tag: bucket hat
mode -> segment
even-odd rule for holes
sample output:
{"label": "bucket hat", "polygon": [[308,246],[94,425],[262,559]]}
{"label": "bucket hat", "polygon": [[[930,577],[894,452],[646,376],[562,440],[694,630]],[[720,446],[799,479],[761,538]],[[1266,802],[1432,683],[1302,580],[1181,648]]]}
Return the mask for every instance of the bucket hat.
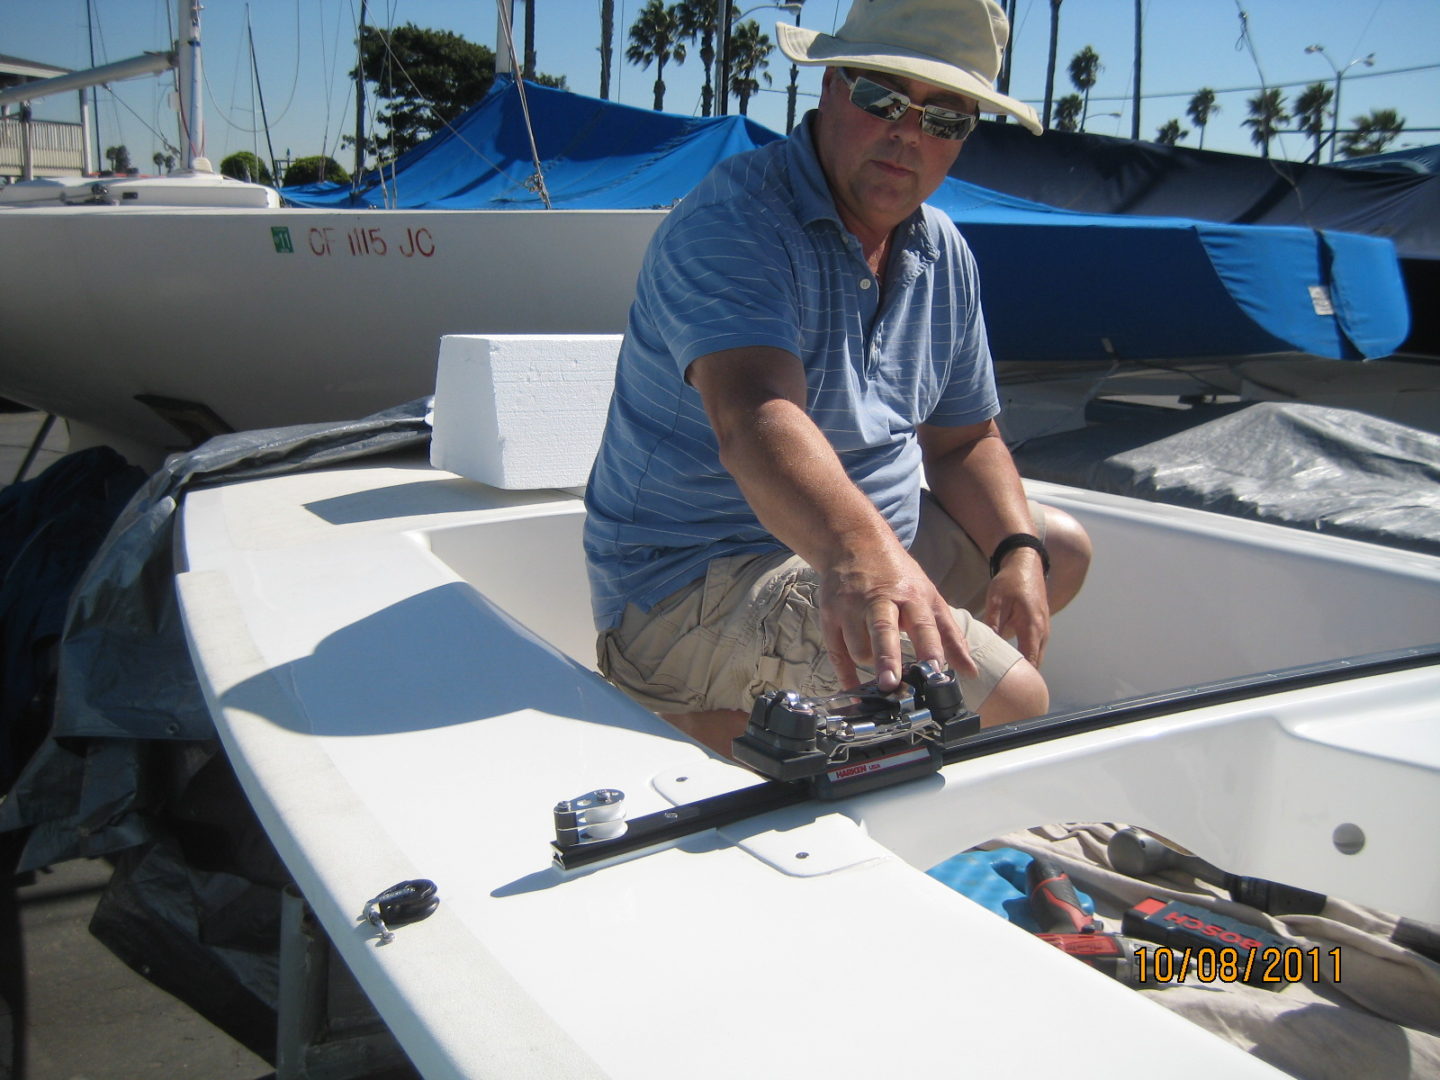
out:
{"label": "bucket hat", "polygon": [[1036,135],[1044,131],[1033,108],[994,89],[1010,27],[1003,11],[994,0],[855,0],[846,21],[833,36],[785,23],[776,24],[777,40],[782,52],[796,64],[855,67],[922,81],[978,100],[983,111],[1008,114]]}

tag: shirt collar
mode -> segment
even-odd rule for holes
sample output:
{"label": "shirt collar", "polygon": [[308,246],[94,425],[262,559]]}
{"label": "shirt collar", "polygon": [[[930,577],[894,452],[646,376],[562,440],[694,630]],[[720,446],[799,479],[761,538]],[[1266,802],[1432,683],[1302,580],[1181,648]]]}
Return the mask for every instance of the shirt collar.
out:
{"label": "shirt collar", "polygon": [[787,141],[787,154],[791,165],[792,184],[799,218],[805,226],[821,220],[830,220],[843,227],[821,165],[812,135],[812,125],[818,113],[812,110],[804,116]]}

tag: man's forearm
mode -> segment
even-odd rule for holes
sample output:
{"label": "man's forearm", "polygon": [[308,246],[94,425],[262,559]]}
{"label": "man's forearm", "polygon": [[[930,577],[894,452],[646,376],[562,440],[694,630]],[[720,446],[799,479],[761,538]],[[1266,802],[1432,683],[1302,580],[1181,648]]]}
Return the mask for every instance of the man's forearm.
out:
{"label": "man's forearm", "polygon": [[930,489],[940,504],[988,556],[1005,537],[1014,533],[1035,531],[1026,496],[1013,460],[998,429],[973,441],[950,448],[942,455],[927,456],[926,469]]}

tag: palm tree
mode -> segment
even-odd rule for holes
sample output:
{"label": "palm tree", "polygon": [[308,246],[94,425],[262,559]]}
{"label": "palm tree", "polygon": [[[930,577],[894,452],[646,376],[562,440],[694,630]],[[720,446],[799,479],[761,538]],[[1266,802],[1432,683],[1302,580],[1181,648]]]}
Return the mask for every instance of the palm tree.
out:
{"label": "palm tree", "polygon": [[1387,146],[1404,131],[1405,120],[1393,109],[1372,109],[1368,115],[1353,118],[1354,129],[1346,134],[1341,141],[1341,151],[1346,158],[1360,157],[1383,152]]}
{"label": "palm tree", "polygon": [[164,153],[160,151],[156,151],[152,156],[152,160],[156,168],[158,174],[163,170],[165,162],[165,157]]}
{"label": "palm tree", "polygon": [[1055,102],[1055,127],[1057,131],[1066,132],[1075,132],[1080,130],[1081,115],[1083,108],[1083,100],[1079,94],[1071,94]]}
{"label": "palm tree", "polygon": [[758,22],[752,19],[734,28],[729,47],[731,62],[731,91],[737,96],[740,116],[747,115],[748,98],[759,91],[759,83],[756,76],[762,77],[768,86],[772,81],[771,77],[765,70],[768,66],[768,57],[774,48],[767,34],[762,33]]}
{"label": "palm tree", "polygon": [[647,69],[654,62],[657,66],[657,74],[654,86],[654,111],[662,111],[665,88],[663,73],[665,65],[673,59],[676,64],[684,63],[686,52],[680,27],[679,5],[672,5],[667,8],[661,0],[649,0],[629,32],[630,43],[626,52],[627,60]]}
{"label": "palm tree", "polygon": [[1211,116],[1222,109],[1216,101],[1216,95],[1213,89],[1206,87],[1197,92],[1190,101],[1187,107],[1187,113],[1200,131],[1199,148],[1203,150],[1203,145],[1205,130]]}
{"label": "palm tree", "polygon": [[1090,91],[1096,83],[1099,73],[1103,68],[1098,55],[1091,46],[1087,45],[1071,59],[1069,66],[1069,73],[1072,84],[1084,97],[1079,129],[1083,130],[1088,116],[1088,100]]}
{"label": "palm tree", "polygon": [[1189,136],[1189,131],[1182,128],[1178,119],[1172,118],[1157,131],[1156,142],[1162,145],[1172,146]]}
{"label": "palm tree", "polygon": [[536,75],[535,28],[535,0],[525,0],[525,19],[524,23],[525,43],[522,76],[527,79],[534,80]]}
{"label": "palm tree", "polygon": [[609,100],[611,67],[613,50],[614,26],[614,0],[602,0],[601,7],[600,82],[600,99]]}
{"label": "palm tree", "polygon": [[1314,150],[1309,160],[1319,163],[1326,126],[1327,113],[1333,97],[1333,90],[1323,82],[1316,82],[1307,86],[1297,97],[1294,103],[1294,115],[1301,131],[1311,136],[1314,143]]}
{"label": "palm tree", "polygon": [[1261,148],[1263,158],[1269,158],[1269,143],[1278,132],[1281,125],[1291,119],[1285,108],[1281,91],[1277,89],[1263,90],[1247,101],[1251,115],[1241,123],[1252,128],[1251,138],[1253,142]]}
{"label": "palm tree", "polygon": [[[715,93],[713,83],[716,55],[715,45],[718,32],[717,21],[720,6],[713,0],[678,0],[682,36],[690,42],[700,42],[700,58],[704,71],[704,80],[702,88],[702,116],[711,116],[714,110]],[[740,14],[738,7],[732,4],[730,12],[732,19]]]}
{"label": "palm tree", "polygon": [[122,144],[121,145],[108,147],[104,150],[104,155],[110,163],[112,173],[121,174],[127,173],[131,166],[128,148]]}
{"label": "palm tree", "polygon": [[1058,29],[1060,8],[1063,0],[1050,0],[1051,15],[1049,48],[1043,121],[1044,126],[1050,127],[1052,101],[1053,97],[1056,61],[1058,46]]}

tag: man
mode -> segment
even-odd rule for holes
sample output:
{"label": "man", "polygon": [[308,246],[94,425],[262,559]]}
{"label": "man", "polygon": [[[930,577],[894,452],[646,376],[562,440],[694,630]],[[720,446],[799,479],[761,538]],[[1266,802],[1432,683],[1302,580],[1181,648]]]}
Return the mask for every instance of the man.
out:
{"label": "man", "polygon": [[1049,693],[1039,673],[1051,616],[1079,590],[1089,563],[1089,539],[1069,515],[1030,506],[993,418],[999,411],[973,259],[951,221],[922,203],[940,185],[982,108],[1010,114],[1038,135],[1034,110],[992,89],[1009,26],[994,0],[859,0],[835,36],[777,25],[780,47],[796,63],[826,65],[820,104],[788,139],[725,161],[666,219],[647,252],[619,363],[607,428],[587,491],[586,540],[602,672],[631,695],[707,745],[727,754],[756,694],[779,687],[817,696],[855,685],[871,673],[884,691],[895,687],[909,655],[954,667],[968,703],[988,725],[1044,713]]}

